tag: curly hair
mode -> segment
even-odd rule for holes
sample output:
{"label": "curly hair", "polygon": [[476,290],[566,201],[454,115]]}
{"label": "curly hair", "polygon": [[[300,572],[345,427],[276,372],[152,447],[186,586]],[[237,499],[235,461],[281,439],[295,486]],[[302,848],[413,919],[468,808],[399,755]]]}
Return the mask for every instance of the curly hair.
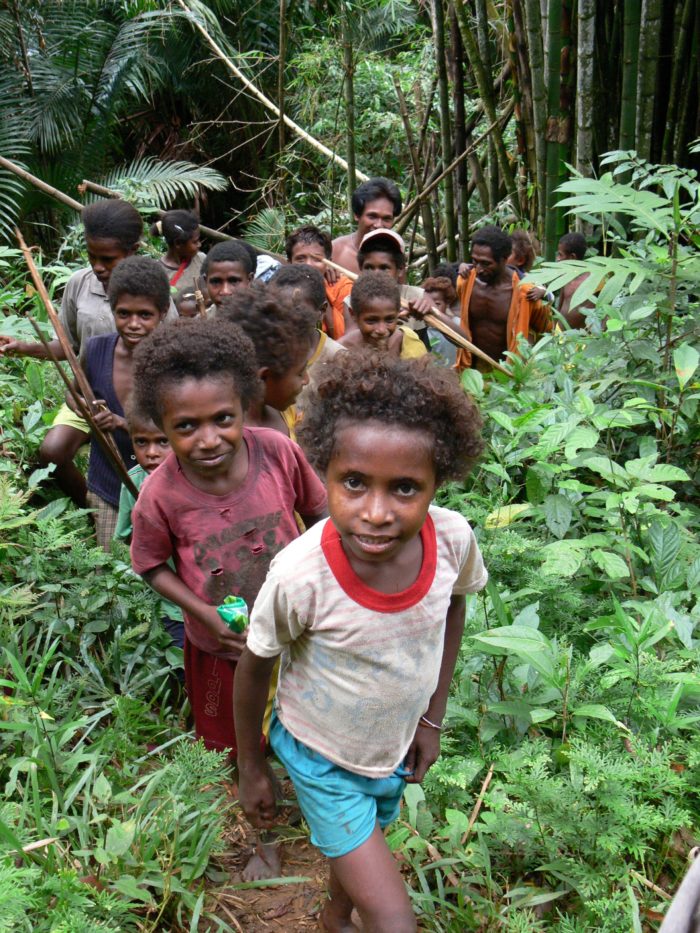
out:
{"label": "curly hair", "polygon": [[324,251],[326,258],[330,259],[332,252],[332,243],[330,235],[326,232],[313,225],[304,225],[291,233],[287,238],[285,244],[285,251],[288,261],[291,262],[293,249],[296,245],[300,243],[308,245],[315,244],[321,247]]}
{"label": "curly hair", "polygon": [[511,252],[512,244],[511,237],[500,228],[496,226],[490,225],[482,228],[473,234],[472,241],[472,246],[477,245],[483,246],[490,249],[494,260],[498,261],[507,259]]}
{"label": "curly hair", "polygon": [[132,251],[137,249],[143,232],[143,222],[141,216],[134,206],[126,201],[118,199],[108,199],[89,204],[83,210],[81,217],[84,229],[85,238],[95,240],[116,240],[124,251]]}
{"label": "curly hair", "polygon": [[512,250],[512,255],[517,259],[517,264],[523,267],[524,271],[528,272],[532,269],[535,259],[539,252],[540,246],[539,241],[528,231],[524,229],[516,229],[511,232]]}
{"label": "curly hair", "polygon": [[584,235],[578,232],[572,232],[564,235],[559,241],[558,245],[561,250],[568,254],[572,254],[576,259],[580,260],[584,259],[587,248],[586,240]]}
{"label": "curly hair", "polygon": [[303,422],[298,430],[299,440],[313,466],[321,473],[325,473],[334,453],[338,431],[347,424],[372,420],[424,431],[431,437],[434,467],[438,485],[465,477],[484,447],[481,435],[482,421],[477,407],[462,389],[455,373],[433,363],[428,356],[415,359],[403,359],[370,351],[359,351],[351,353],[339,353],[320,368],[316,386],[310,389]]}
{"label": "curly hair", "polygon": [[134,406],[150,417],[158,427],[162,427],[162,402],[168,387],[188,379],[203,380],[230,377],[244,410],[252,400],[259,396],[260,388],[253,345],[248,337],[232,323],[213,318],[182,318],[177,321],[161,325],[139,344],[134,354]]}
{"label": "curly hair", "polygon": [[451,305],[456,299],[456,289],[450,278],[446,276],[435,276],[425,279],[420,286],[427,292],[438,292],[442,294],[447,305]]}
{"label": "curly hair", "polygon": [[107,292],[110,305],[113,311],[121,295],[143,296],[151,299],[162,315],[167,312],[170,302],[170,287],[167,275],[162,265],[158,262],[146,256],[129,256],[118,264],[111,275]]}
{"label": "curly hair", "polygon": [[216,244],[209,252],[202,265],[201,274],[206,277],[208,273],[210,265],[217,262],[236,262],[240,264],[248,275],[255,271],[254,250],[249,250],[246,244],[241,241],[225,241]]}
{"label": "curly hair", "polygon": [[351,203],[352,210],[355,217],[361,216],[367,203],[383,198],[390,200],[393,206],[393,217],[401,213],[402,205],[401,195],[398,186],[392,181],[384,177],[373,177],[359,185],[352,194]]}
{"label": "curly hair", "polygon": [[460,262],[444,262],[435,266],[432,273],[432,277],[445,277],[449,278],[455,288],[457,283],[459,266]]}
{"label": "curly hair", "polygon": [[269,284],[280,290],[284,290],[284,294],[292,297],[297,288],[319,313],[327,300],[325,288],[324,279],[318,269],[305,264],[280,265],[269,281]]}
{"label": "curly hair", "polygon": [[250,289],[242,290],[224,299],[217,311],[217,319],[235,323],[253,342],[258,368],[267,367],[272,375],[281,376],[287,373],[296,362],[302,349],[306,347],[310,349],[316,336],[318,315],[307,304],[279,291],[273,286],[254,283]]}
{"label": "curly hair", "polygon": [[400,288],[395,279],[388,272],[367,272],[359,275],[352,288],[350,298],[352,312],[355,317],[363,311],[368,302],[378,299],[392,300],[398,312],[400,305]]}

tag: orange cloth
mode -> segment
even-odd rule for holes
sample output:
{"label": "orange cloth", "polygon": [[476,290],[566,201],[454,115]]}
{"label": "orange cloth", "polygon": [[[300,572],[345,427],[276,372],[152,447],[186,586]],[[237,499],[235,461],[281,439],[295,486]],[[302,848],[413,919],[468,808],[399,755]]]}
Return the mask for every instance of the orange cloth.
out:
{"label": "orange cloth", "polygon": [[[329,335],[336,341],[345,334],[345,299],[350,293],[352,289],[353,283],[351,279],[345,276],[341,275],[338,280],[334,285],[330,285],[326,280],[325,284],[326,294],[332,313],[333,327],[333,332]],[[324,332],[328,332],[325,319],[323,320],[323,328]]]}
{"label": "orange cloth", "polygon": [[[517,273],[513,273],[512,288],[512,297],[506,325],[507,351],[517,352],[518,334],[528,339],[531,332],[543,333],[552,330],[551,311],[549,305],[540,300],[532,302],[527,299],[527,293],[533,284],[520,280]],[[469,320],[469,305],[476,277],[476,269],[473,268],[466,279],[460,276],[457,282],[457,292],[460,300],[461,326],[471,340],[471,330]],[[457,350],[456,367],[459,371],[471,367],[472,353],[461,348]]]}

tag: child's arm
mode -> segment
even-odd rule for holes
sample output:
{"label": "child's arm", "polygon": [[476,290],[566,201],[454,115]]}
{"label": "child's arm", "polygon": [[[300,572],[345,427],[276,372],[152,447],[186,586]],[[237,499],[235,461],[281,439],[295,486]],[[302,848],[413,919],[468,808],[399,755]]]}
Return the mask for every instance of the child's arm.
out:
{"label": "child's arm", "polygon": [[245,646],[246,635],[231,631],[219,616],[216,609],[194,594],[168,565],[164,563],[142,574],[144,579],[159,595],[181,607],[184,612],[199,619],[217,639],[221,648],[239,655]]}
{"label": "child's arm", "polygon": [[272,824],[276,811],[276,804],[274,790],[261,745],[262,724],[268,696],[270,679],[277,657],[265,658],[258,656],[245,647],[238,663],[234,680],[234,718],[238,749],[239,783],[239,800],[248,820],[254,827],[265,828]]}
{"label": "child's arm", "polygon": [[[449,690],[453,675],[460,646],[465,623],[466,599],[465,595],[453,595],[447,612],[442,661],[437,685],[423,718],[440,727],[445,714]],[[413,775],[405,780],[410,783],[420,783],[429,769],[440,755],[440,730],[419,722],[413,741],[406,756],[405,769],[413,771]]]}

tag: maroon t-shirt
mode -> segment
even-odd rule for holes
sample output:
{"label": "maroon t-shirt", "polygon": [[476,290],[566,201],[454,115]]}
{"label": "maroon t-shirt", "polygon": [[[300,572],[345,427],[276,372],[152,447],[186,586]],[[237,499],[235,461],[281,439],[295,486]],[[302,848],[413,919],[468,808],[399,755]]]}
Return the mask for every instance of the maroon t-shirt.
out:
{"label": "maroon t-shirt", "polygon": [[[300,534],[294,512],[309,516],[321,514],[326,506],[326,491],[298,446],[279,432],[264,428],[245,428],[243,437],[248,449],[249,461],[248,473],[242,486],[229,494],[220,496],[202,492],[186,478],[175,455],[171,454],[144,482],[132,514],[133,530],[131,548],[132,566],[136,573],[143,574],[172,558],[179,577],[192,592],[211,605],[220,605],[228,594],[242,596],[250,610],[264,581],[272,558]],[[204,624],[185,613],[185,628],[188,639],[201,650],[223,657],[232,656],[221,649]]]}

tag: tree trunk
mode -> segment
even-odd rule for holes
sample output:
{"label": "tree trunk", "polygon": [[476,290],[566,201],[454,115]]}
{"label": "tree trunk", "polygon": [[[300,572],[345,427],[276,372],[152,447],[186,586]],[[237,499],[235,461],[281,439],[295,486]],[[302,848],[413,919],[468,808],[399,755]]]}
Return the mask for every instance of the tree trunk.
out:
{"label": "tree trunk", "polygon": [[513,83],[517,86],[518,98],[515,113],[523,161],[522,175],[519,187],[522,214],[529,214],[530,223],[534,227],[537,221],[537,197],[528,198],[527,192],[528,178],[535,186],[537,178],[537,157],[533,122],[532,89],[531,78],[527,52],[526,32],[521,0],[508,0],[509,48],[512,68],[518,80]]}
{"label": "tree trunk", "polygon": [[689,58],[689,43],[691,39],[690,30],[693,19],[695,0],[685,0],[681,12],[680,22],[676,38],[672,45],[673,51],[673,60],[670,90],[666,115],[665,127],[662,150],[662,162],[672,162],[674,151],[674,132],[677,126],[678,111],[681,88],[683,84],[683,79],[687,74],[687,65]]}
{"label": "tree trunk", "polygon": [[[450,9],[451,57],[453,68],[452,80],[453,94],[455,154],[459,154],[467,149],[465,93],[464,52],[453,3]],[[467,163],[464,159],[459,165],[456,172],[458,212],[458,257],[463,260],[468,254],[469,246],[469,200]]]}
{"label": "tree trunk", "polygon": [[619,139],[619,150],[635,150],[636,99],[637,77],[639,62],[639,53],[641,10],[641,0],[624,0],[623,49],[620,116]]}
{"label": "tree trunk", "polygon": [[[443,169],[452,162],[452,138],[449,99],[449,89],[445,50],[445,25],[443,0],[431,0],[430,6],[434,45],[437,63],[441,148]],[[456,261],[456,243],[454,181],[452,173],[445,178],[444,197],[445,236],[447,243],[447,261]]]}
{"label": "tree trunk", "polygon": [[[699,81],[698,71],[700,70],[699,62],[698,35],[700,28],[700,3],[696,2],[694,22],[691,32],[691,41],[690,52],[686,64],[688,78],[684,86],[684,92],[682,96],[675,136],[674,162],[680,164],[686,155],[686,148],[688,141],[697,135],[697,104],[698,94],[697,89]],[[691,100],[695,106],[695,114],[691,120]]]}
{"label": "tree trunk", "polygon": [[639,66],[636,93],[636,112],[635,129],[637,154],[648,161],[651,155],[651,143],[653,123],[654,103],[659,63],[659,49],[661,18],[661,0],[643,0],[640,29]]}
{"label": "tree trunk", "polygon": [[537,214],[536,230],[539,238],[543,239],[544,219],[544,210],[546,199],[546,153],[545,134],[547,111],[547,101],[544,64],[543,27],[540,10],[539,0],[524,0],[524,6],[529,63],[532,86],[532,102],[534,138],[537,168],[536,176]]}
{"label": "tree trunk", "polygon": [[596,0],[578,0],[577,31],[576,94],[576,154],[575,167],[583,176],[590,176],[592,172],[593,148],[593,84],[594,62],[595,18]]}
{"label": "tree trunk", "polygon": [[[495,112],[496,103],[490,82],[490,78],[493,73],[492,60],[488,30],[488,18],[486,6],[486,0],[475,0],[476,28],[477,45],[481,63],[489,78],[489,90],[490,100]],[[497,154],[493,137],[491,135],[487,142],[487,179],[489,194],[489,200],[488,209],[490,213],[498,202],[499,178]]]}
{"label": "tree trunk", "polygon": [[342,34],[344,73],[344,82],[343,87],[346,127],[347,190],[348,207],[351,215],[352,211],[351,204],[352,194],[357,186],[355,142],[355,111],[354,88],[354,71],[355,65],[352,32],[349,20],[351,10],[344,3],[342,19]]}
{"label": "tree trunk", "polygon": [[548,260],[553,260],[556,249],[558,220],[556,206],[557,196],[555,192],[559,182],[560,156],[560,130],[559,119],[560,97],[560,68],[562,0],[549,0],[548,32],[549,42],[547,57],[548,64],[547,81],[547,103],[548,113],[546,133],[546,195],[545,218],[545,255]]}

